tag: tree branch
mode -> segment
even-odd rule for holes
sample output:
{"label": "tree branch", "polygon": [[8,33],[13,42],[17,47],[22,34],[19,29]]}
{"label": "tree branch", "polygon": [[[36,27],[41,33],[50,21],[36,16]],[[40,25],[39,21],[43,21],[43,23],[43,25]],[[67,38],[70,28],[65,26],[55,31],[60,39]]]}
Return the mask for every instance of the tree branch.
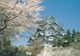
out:
{"label": "tree branch", "polygon": [[1,30],[0,28],[0,32],[7,28],[6,19],[4,21],[4,26]]}
{"label": "tree branch", "polygon": [[[14,19],[20,15],[26,8],[25,8],[21,11],[20,12],[20,13],[13,18],[6,21],[10,21]],[[29,3],[25,4],[28,5],[28,4]]]}
{"label": "tree branch", "polygon": [[[18,0],[17,0],[14,5],[12,9],[11,9],[12,11],[15,7],[15,6],[18,2]],[[8,15],[12,14],[11,13],[10,11]]]}
{"label": "tree branch", "polygon": [[18,2],[18,0],[17,0],[14,5],[12,9],[11,9],[12,11],[15,7],[15,6]]}

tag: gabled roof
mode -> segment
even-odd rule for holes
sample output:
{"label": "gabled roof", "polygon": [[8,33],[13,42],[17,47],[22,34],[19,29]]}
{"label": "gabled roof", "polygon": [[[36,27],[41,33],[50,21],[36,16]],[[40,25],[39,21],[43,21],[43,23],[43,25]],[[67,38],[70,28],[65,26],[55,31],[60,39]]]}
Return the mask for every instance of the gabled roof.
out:
{"label": "gabled roof", "polygon": [[60,32],[64,32],[64,31],[61,27],[59,30]]}
{"label": "gabled roof", "polygon": [[63,35],[59,32],[54,36],[59,36],[63,37]]}
{"label": "gabled roof", "polygon": [[55,30],[55,28],[51,26],[50,25],[49,29]]}
{"label": "gabled roof", "polygon": [[29,42],[31,42],[32,41],[31,36],[28,41]]}
{"label": "gabled roof", "polygon": [[46,18],[48,21],[48,19],[54,21],[55,21],[54,17],[52,16]]}
{"label": "gabled roof", "polygon": [[[57,21],[52,17],[54,16],[50,16],[50,17],[45,18],[47,19],[42,19],[42,20],[35,22],[38,24],[46,24],[50,22],[50,23]],[[49,22],[47,22],[48,20]]]}

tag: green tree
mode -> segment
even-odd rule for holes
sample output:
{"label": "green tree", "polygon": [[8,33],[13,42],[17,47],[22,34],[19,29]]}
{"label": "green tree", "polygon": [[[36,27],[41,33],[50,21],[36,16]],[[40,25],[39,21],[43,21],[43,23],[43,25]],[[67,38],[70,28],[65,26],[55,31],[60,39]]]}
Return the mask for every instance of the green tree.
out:
{"label": "green tree", "polygon": [[75,38],[75,42],[80,42],[80,32],[76,32]]}
{"label": "green tree", "polygon": [[32,53],[32,55],[30,56],[38,56],[36,55],[40,53],[42,49],[40,45],[41,45],[41,41],[37,40],[36,40],[31,44],[29,46],[28,51]]}
{"label": "green tree", "polygon": [[0,41],[2,44],[0,46],[0,56],[30,56],[28,55],[27,55],[25,50],[23,49],[25,48],[20,47],[22,48],[11,46],[11,42],[9,38],[3,37],[4,38],[0,38],[0,40],[3,40],[1,41]]}
{"label": "green tree", "polygon": [[75,38],[76,34],[75,29],[73,29],[72,34],[72,42],[75,42]]}
{"label": "green tree", "polygon": [[70,43],[72,42],[71,33],[69,29],[68,28],[67,32],[64,37],[65,40]]}
{"label": "green tree", "polygon": [[68,28],[67,33],[68,38],[72,37],[71,36],[71,33],[69,29]]}
{"label": "green tree", "polygon": [[72,34],[72,38],[75,38],[76,33],[75,30],[76,29],[73,29]]}
{"label": "green tree", "polygon": [[65,42],[64,38],[56,38],[52,41],[55,43],[55,46],[59,46],[58,47],[66,45],[63,43]]}
{"label": "green tree", "polygon": [[11,42],[9,38],[4,37],[0,39],[3,41],[1,41],[0,54],[2,56],[15,56],[17,51],[17,48],[15,48],[11,46]]}

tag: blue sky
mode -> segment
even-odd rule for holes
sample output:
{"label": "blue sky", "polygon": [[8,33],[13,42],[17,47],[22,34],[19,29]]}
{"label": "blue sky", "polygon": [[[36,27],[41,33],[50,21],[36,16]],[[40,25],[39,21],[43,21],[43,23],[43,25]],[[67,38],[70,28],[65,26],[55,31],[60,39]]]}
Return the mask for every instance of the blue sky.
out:
{"label": "blue sky", "polygon": [[67,30],[68,29],[73,30],[71,29],[76,29],[76,31],[80,31],[80,0],[43,0],[43,4],[41,5],[45,6],[45,10],[41,12],[41,17],[44,18],[50,16],[52,16],[59,21],[59,23],[63,28],[63,29]]}

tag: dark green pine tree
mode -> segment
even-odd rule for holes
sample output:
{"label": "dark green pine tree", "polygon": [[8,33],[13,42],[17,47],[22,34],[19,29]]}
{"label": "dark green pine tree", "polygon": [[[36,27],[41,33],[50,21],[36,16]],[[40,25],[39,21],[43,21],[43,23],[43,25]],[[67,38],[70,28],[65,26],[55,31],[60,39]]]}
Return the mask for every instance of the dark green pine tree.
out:
{"label": "dark green pine tree", "polygon": [[75,42],[75,38],[76,34],[75,29],[73,29],[72,34],[72,41]]}
{"label": "dark green pine tree", "polygon": [[38,22],[36,22],[40,25],[39,26],[36,31],[34,35],[31,37],[30,36],[29,42],[33,42],[32,43],[34,42],[32,41],[39,40],[43,43],[41,44],[49,44],[53,45],[54,44],[53,41],[55,38],[63,38],[64,34],[64,30],[60,27],[62,26],[59,26],[56,20],[51,16],[52,17],[49,17]]}
{"label": "dark green pine tree", "polygon": [[75,30],[76,29],[73,29],[72,34],[72,38],[75,38],[76,33]]}
{"label": "dark green pine tree", "polygon": [[64,37],[65,39],[68,43],[69,45],[73,40],[70,30],[68,28],[66,35]]}
{"label": "dark green pine tree", "polygon": [[76,32],[75,38],[75,42],[80,42],[80,32]]}
{"label": "dark green pine tree", "polygon": [[69,29],[68,28],[67,35],[70,39],[71,36],[71,33]]}

